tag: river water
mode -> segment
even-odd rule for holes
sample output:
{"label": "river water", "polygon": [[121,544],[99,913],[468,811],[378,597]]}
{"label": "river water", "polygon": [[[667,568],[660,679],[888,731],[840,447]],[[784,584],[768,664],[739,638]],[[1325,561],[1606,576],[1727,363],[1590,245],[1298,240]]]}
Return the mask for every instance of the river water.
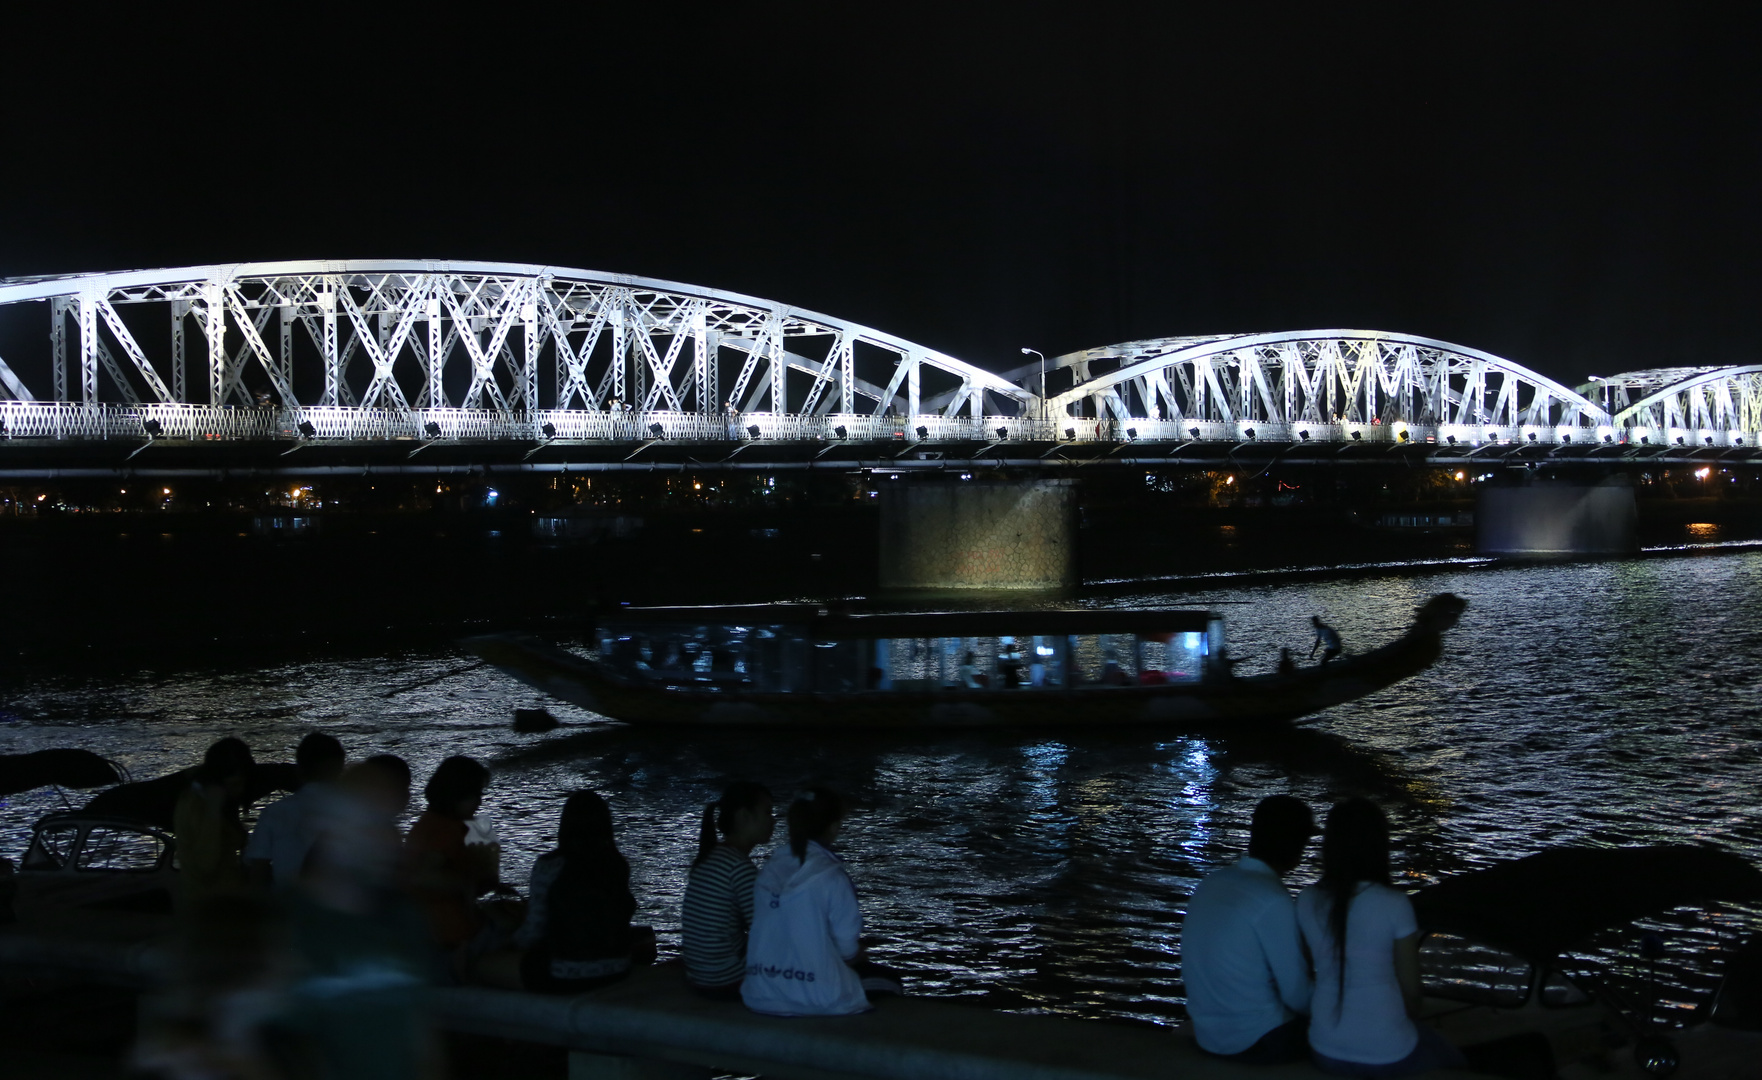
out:
{"label": "river water", "polygon": [[[0,753],[76,744],[114,758],[141,779],[191,764],[213,738],[238,733],[265,759],[287,760],[302,734],[317,728],[338,736],[352,753],[399,752],[422,778],[446,754],[475,754],[495,772],[485,807],[503,838],[509,881],[547,848],[563,795],[590,786],[611,800],[644,920],[656,924],[668,949],[702,805],[728,777],[760,779],[783,799],[811,781],[834,784],[858,804],[839,842],[861,893],[876,958],[913,973],[915,990],[1020,1010],[1165,1022],[1180,1015],[1179,912],[1200,877],[1241,854],[1251,808],[1268,793],[1295,793],[1319,810],[1345,794],[1368,794],[1388,808],[1397,830],[1396,872],[1412,885],[1559,843],[1714,842],[1762,862],[1762,551],[1743,547],[1688,555],[1557,565],[1448,564],[1388,567],[1306,579],[1276,576],[1118,586],[1080,601],[1097,607],[1210,606],[1227,614],[1232,650],[1251,672],[1271,664],[1282,644],[1309,651],[1308,616],[1320,612],[1353,648],[1377,645],[1398,634],[1427,595],[1450,590],[1471,602],[1442,662],[1421,676],[1275,736],[1198,738],[1178,733],[739,734],[635,731],[550,702],[450,647],[364,649],[263,662],[125,669],[5,671],[0,678]],[[1706,986],[1700,959],[1755,921],[1749,912],[1727,910],[1664,921],[1680,1001]],[[50,789],[16,797],[0,809],[0,852],[18,858],[33,820],[63,803]],[[565,726],[542,736],[513,733],[510,709],[548,703]],[[1629,943],[1611,938],[1600,955],[1619,966]],[[1314,880],[1314,849],[1293,883]]]}

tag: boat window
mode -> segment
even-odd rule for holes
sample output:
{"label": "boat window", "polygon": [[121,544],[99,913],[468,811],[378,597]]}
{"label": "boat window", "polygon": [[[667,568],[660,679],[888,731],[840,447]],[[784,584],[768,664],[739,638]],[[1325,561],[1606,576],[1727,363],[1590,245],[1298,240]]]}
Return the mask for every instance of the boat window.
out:
{"label": "boat window", "polygon": [[871,665],[866,663],[861,641],[856,640],[816,641],[812,650],[813,664],[813,689],[817,692],[846,693],[869,687],[872,683]]}
{"label": "boat window", "polygon": [[1139,675],[1138,638],[1131,634],[1070,635],[1068,642],[1070,661],[1070,685],[1127,686],[1137,683]]}
{"label": "boat window", "polygon": [[1062,636],[1039,635],[1021,639],[1024,643],[1027,667],[1027,685],[1032,689],[1059,688],[1065,686],[1065,672],[1066,666]]}
{"label": "boat window", "polygon": [[731,646],[739,653],[737,686],[762,692],[791,692],[806,689],[809,667],[809,644],[796,628],[780,626],[741,628],[738,641]]}
{"label": "boat window", "polygon": [[[689,683],[708,688],[755,688],[756,682],[776,682],[777,649],[770,649],[774,663],[768,668],[755,662],[755,646],[762,640],[775,640],[777,628],[732,626],[645,626],[604,627],[598,637],[600,659],[626,678],[636,681],[676,685]],[[770,680],[757,678],[758,670],[765,670]],[[757,689],[778,689],[777,685],[762,685]]]}
{"label": "boat window", "polygon": [[95,827],[90,832],[80,850],[75,867],[82,871],[150,871],[157,868],[166,846],[163,840],[153,834],[123,829]]}
{"label": "boat window", "polygon": [[1202,677],[1206,642],[1205,635],[1197,632],[1146,635],[1141,641],[1142,668],[1139,681],[1145,684],[1198,681]]}
{"label": "boat window", "polygon": [[1445,999],[1501,1007],[1518,1007],[1528,1000],[1533,974],[1533,966],[1519,956],[1456,935],[1432,934],[1423,940],[1420,951],[1421,979],[1425,994]]}
{"label": "boat window", "polygon": [[892,638],[876,640],[876,666],[882,669],[882,677],[876,688],[910,692],[932,691],[948,685],[953,677],[949,650],[944,647],[943,638]]}
{"label": "boat window", "polygon": [[78,825],[73,823],[46,826],[38,830],[22,861],[21,868],[25,870],[50,870],[63,868],[73,850],[78,833]]}

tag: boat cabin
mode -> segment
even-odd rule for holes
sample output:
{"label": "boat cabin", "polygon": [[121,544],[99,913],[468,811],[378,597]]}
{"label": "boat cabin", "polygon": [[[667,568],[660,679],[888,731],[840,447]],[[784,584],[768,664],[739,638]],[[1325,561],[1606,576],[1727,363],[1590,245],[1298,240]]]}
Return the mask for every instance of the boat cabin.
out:
{"label": "boat cabin", "polygon": [[625,609],[599,626],[598,649],[601,660],[630,682],[684,689],[812,693],[1089,690],[1199,682],[1222,673],[1223,618],[1212,612],[1109,610],[930,613],[859,615],[798,606]]}

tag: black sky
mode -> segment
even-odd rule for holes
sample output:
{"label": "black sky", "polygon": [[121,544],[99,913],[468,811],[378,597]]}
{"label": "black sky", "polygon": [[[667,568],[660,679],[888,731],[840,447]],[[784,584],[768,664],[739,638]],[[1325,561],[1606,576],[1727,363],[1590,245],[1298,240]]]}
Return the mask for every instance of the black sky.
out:
{"label": "black sky", "polygon": [[406,256],[535,262],[634,272],[743,291],[862,321],[998,369],[1015,365],[1025,344],[1053,353],[1140,337],[1190,333],[1338,327],[1402,330],[1485,348],[1566,380],[1666,364],[1758,362],[1753,313],[1762,277],[1762,104],[1754,20],[1737,4],[1330,4],[1132,5],[723,5],[406,7],[375,14],[344,5],[212,10],[41,8],[0,36],[0,276],[284,258]]}

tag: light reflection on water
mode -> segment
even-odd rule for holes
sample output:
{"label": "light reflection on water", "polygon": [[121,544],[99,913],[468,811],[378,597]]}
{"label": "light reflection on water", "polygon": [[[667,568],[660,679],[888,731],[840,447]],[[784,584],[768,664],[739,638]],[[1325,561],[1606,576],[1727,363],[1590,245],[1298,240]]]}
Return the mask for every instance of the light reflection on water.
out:
{"label": "light reflection on water", "polygon": [[[483,667],[396,692],[465,663],[454,651],[317,659],[252,670],[149,671],[87,679],[12,673],[0,690],[0,752],[79,744],[116,758],[141,778],[190,764],[212,738],[238,732],[266,758],[286,758],[306,730],[324,728],[356,753],[387,750],[406,756],[420,777],[451,752],[479,755],[496,771],[486,806],[504,837],[513,881],[547,845],[563,795],[587,785],[611,798],[645,920],[672,928],[702,804],[729,776],[761,779],[782,799],[811,782],[832,782],[859,803],[841,843],[861,891],[877,958],[916,973],[919,990],[1034,1011],[1163,1020],[1179,1014],[1178,929],[1185,897],[1202,874],[1240,854],[1252,806],[1266,794],[1292,792],[1319,809],[1342,794],[1367,793],[1387,806],[1398,829],[1397,867],[1414,884],[1557,843],[1716,842],[1762,861],[1762,669],[1762,553],[1539,566],[1452,566],[1349,580],[1233,583],[1183,595],[1149,592],[1092,598],[1095,606],[1211,606],[1225,613],[1244,674],[1272,667],[1282,645],[1307,655],[1312,613],[1338,627],[1350,650],[1388,641],[1430,593],[1453,590],[1471,602],[1441,664],[1408,682],[1280,736],[1203,738],[1165,732],[960,733],[929,736],[635,732],[550,703],[568,727],[540,737],[510,731],[511,708],[542,703],[534,693]],[[34,818],[61,805],[53,791],[17,797],[0,814],[0,850],[17,857]],[[1668,926],[1681,953],[1735,934],[1730,914]]]}

